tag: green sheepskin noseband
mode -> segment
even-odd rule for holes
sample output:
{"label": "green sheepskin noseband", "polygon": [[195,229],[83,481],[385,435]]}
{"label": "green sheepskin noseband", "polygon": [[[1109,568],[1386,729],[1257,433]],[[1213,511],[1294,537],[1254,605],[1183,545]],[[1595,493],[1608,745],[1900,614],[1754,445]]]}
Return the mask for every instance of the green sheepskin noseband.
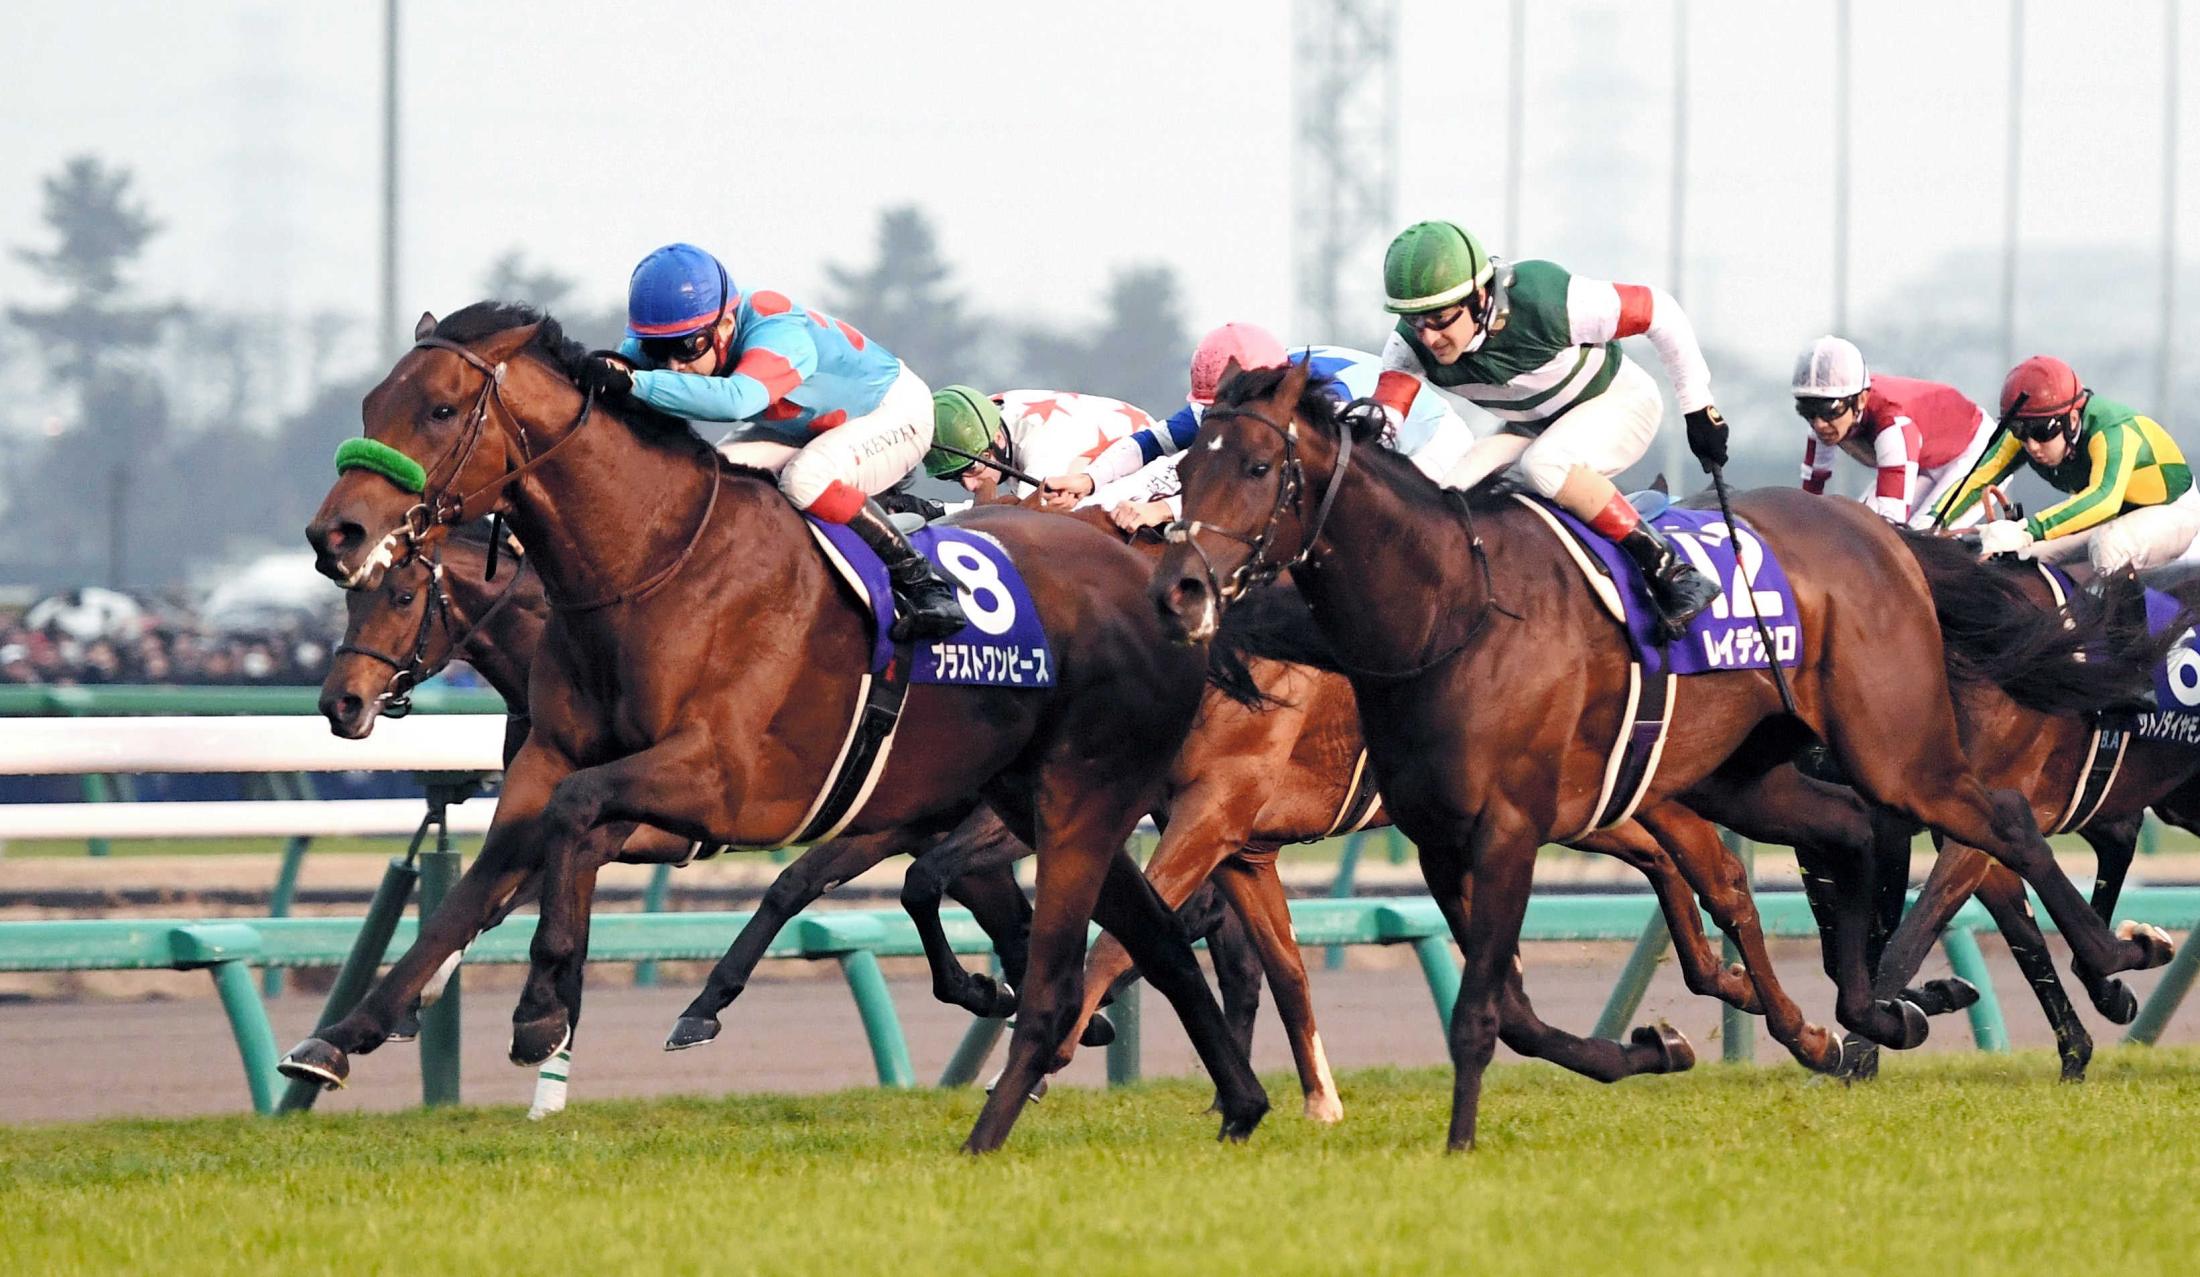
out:
{"label": "green sheepskin noseband", "polygon": [[345,440],[336,451],[335,462],[339,474],[356,469],[368,470],[382,475],[405,492],[418,493],[424,490],[426,473],[421,464],[393,447],[372,439],[358,437]]}

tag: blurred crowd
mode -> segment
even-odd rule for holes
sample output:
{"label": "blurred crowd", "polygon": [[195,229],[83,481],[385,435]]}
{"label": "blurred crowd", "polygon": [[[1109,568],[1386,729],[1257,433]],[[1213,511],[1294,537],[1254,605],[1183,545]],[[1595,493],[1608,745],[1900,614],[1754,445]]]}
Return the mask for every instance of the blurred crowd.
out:
{"label": "blurred crowd", "polygon": [[235,685],[312,685],[323,679],[329,657],[331,619],[313,610],[262,610],[206,616],[174,600],[142,598],[89,586],[41,599],[18,616],[0,616],[0,683],[64,685],[147,684]]}

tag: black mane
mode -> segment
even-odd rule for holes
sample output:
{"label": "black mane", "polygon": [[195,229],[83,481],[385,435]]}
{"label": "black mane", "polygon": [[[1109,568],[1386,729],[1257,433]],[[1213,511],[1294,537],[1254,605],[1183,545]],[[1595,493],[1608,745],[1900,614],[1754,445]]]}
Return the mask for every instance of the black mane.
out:
{"label": "black mane", "polygon": [[[496,334],[533,325],[536,333],[522,350],[535,355],[577,385],[582,365],[589,352],[581,343],[565,334],[557,318],[522,303],[482,301],[463,308],[438,321],[433,335],[466,346]],[[690,424],[684,419],[666,414],[633,399],[617,404],[614,415],[644,434],[690,434]]]}
{"label": "black mane", "polygon": [[[1309,376],[1296,408],[1299,420],[1327,438],[1336,439],[1348,430],[1355,445],[1352,464],[1378,471],[1403,495],[1419,504],[1456,512],[1462,495],[1444,488],[1426,476],[1405,455],[1375,442],[1383,426],[1383,417],[1375,411],[1354,410],[1352,404],[1340,408],[1332,390],[1333,378]],[[1218,390],[1217,407],[1246,405],[1272,397],[1292,369],[1286,366],[1240,371]],[[1479,485],[1469,498],[1475,512],[1495,511],[1513,503]]]}

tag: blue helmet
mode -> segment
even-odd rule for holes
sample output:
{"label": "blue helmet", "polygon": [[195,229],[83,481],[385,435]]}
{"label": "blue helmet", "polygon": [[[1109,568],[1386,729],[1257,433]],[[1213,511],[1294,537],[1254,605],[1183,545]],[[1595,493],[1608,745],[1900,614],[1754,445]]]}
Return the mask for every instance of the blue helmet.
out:
{"label": "blue helmet", "polygon": [[710,253],[689,243],[674,243],[652,251],[634,270],[630,282],[627,332],[637,339],[685,337],[712,326],[737,297],[724,266]]}

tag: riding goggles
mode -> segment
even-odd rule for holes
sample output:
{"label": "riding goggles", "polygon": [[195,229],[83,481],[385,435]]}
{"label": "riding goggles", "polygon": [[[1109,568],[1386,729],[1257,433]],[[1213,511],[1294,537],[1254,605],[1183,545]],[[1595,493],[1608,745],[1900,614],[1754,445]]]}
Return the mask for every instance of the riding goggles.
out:
{"label": "riding goggles", "polygon": [[679,337],[641,339],[640,347],[644,356],[659,366],[675,363],[691,363],[700,359],[714,344],[716,327],[715,323],[693,333]]}
{"label": "riding goggles", "polygon": [[2007,429],[2020,440],[2043,443],[2058,437],[2066,437],[2071,433],[2074,414],[2059,414],[2050,416],[2027,416],[2010,418]]}
{"label": "riding goggles", "polygon": [[1810,397],[1797,397],[1794,407],[1798,415],[1808,421],[1825,421],[1834,419],[1847,409],[1850,401],[1847,397],[1832,398]]}

